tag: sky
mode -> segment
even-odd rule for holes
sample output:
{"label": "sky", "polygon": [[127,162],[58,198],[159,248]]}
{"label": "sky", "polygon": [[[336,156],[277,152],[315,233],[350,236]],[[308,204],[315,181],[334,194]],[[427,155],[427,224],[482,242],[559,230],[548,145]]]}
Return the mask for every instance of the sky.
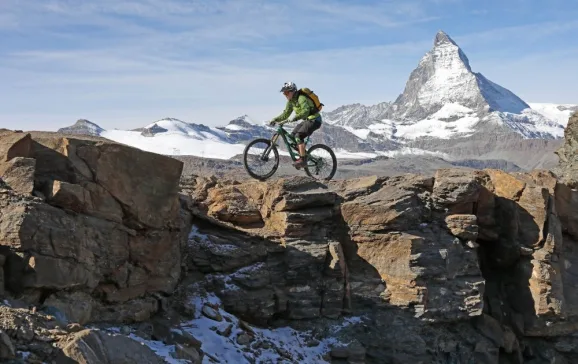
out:
{"label": "sky", "polygon": [[394,100],[403,91],[409,75],[424,54],[432,48],[436,32],[442,30],[455,40],[469,58],[472,69],[515,93],[527,102],[578,103],[578,65],[578,0],[548,0],[361,0],[353,1],[331,0],[89,0],[0,0],[0,128],[31,130],[53,130],[73,124],[78,119],[85,118],[107,129],[130,129],[144,126],[167,116],[207,125],[224,125],[238,116],[247,115],[258,123],[271,119],[282,111],[286,99],[278,92],[284,81],[293,81],[300,87],[309,87],[317,93],[328,111],[345,104],[359,103],[368,105]]}

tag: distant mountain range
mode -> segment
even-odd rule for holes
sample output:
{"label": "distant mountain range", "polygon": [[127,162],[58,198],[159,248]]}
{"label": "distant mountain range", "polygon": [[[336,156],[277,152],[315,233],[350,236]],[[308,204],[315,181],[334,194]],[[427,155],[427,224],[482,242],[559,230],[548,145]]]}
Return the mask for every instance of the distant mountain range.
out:
{"label": "distant mountain range", "polygon": [[[436,34],[432,49],[424,55],[410,75],[403,92],[394,102],[384,102],[370,106],[358,104],[345,105],[323,114],[324,126],[312,137],[312,143],[322,142],[334,148],[340,157],[370,158],[379,156],[414,155],[429,155],[451,160],[468,160],[470,164],[477,160],[500,161],[511,163],[526,169],[546,166],[556,159],[553,151],[559,144],[570,114],[578,109],[578,105],[538,103],[527,103],[507,89],[489,80],[478,72],[473,72],[465,53],[445,32],[441,31]],[[59,132],[98,135],[143,149],[165,154],[184,154],[217,158],[230,158],[242,152],[245,143],[257,137],[270,137],[274,129],[251,120],[246,114],[221,127],[211,127],[200,124],[189,123],[173,118],[166,118],[134,130],[106,130],[87,120],[80,120],[70,127],[60,129]]]}

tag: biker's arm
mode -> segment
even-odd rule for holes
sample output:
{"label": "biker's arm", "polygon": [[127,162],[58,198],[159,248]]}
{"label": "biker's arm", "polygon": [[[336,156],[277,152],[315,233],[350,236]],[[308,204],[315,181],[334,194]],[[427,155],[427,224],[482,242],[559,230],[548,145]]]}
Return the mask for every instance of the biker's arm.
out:
{"label": "biker's arm", "polygon": [[308,102],[306,97],[302,95],[300,95],[297,101],[299,105],[298,109],[302,112],[296,114],[293,119],[294,120],[298,120],[307,118],[311,113],[310,106]]}
{"label": "biker's arm", "polygon": [[273,122],[278,122],[287,119],[291,114],[293,110],[292,109],[290,102],[288,101],[284,110],[280,115],[276,117],[271,120]]}

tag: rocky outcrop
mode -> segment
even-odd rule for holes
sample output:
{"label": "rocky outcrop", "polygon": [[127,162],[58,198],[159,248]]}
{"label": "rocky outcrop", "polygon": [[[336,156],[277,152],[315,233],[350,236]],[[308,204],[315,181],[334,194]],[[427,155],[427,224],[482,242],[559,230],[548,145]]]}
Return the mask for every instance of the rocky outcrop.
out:
{"label": "rocky outcrop", "polygon": [[578,185],[578,155],[576,151],[578,147],[578,112],[575,112],[569,119],[564,132],[564,144],[555,152],[559,159],[558,164],[554,170],[557,175],[559,176],[561,181],[572,188],[576,188]]}
{"label": "rocky outcrop", "polygon": [[[322,185],[305,178],[294,178],[269,184],[263,183],[233,184],[225,187],[203,179],[192,180],[184,189],[190,193],[190,209],[209,222],[223,228],[216,230],[212,228],[191,234],[190,240],[189,269],[209,274],[212,287],[221,297],[227,309],[253,322],[265,323],[274,316],[283,315],[290,319],[308,319],[320,317],[337,317],[342,313],[345,290],[345,264],[340,242],[328,238],[334,217],[337,195]],[[206,186],[215,186],[205,193]]]}
{"label": "rocky outcrop", "polygon": [[[467,245],[468,239],[461,239],[465,234],[452,224],[453,229],[458,236],[452,235],[452,230],[444,227],[448,219],[458,220],[459,214],[472,214],[467,208],[477,197],[479,187],[477,174],[452,170],[438,174],[437,179],[409,175],[405,177],[348,181],[337,189],[344,199],[340,207],[346,233],[342,238],[349,242],[345,250],[349,267],[351,292],[354,296],[372,301],[379,306],[385,304],[411,308],[420,316],[430,321],[447,321],[463,319],[481,314],[484,289],[484,283],[475,252]],[[439,211],[449,210],[445,215]],[[472,231],[471,227],[461,230]]]}
{"label": "rocky outcrop", "polygon": [[[576,360],[573,334],[578,326],[578,297],[573,291],[578,263],[578,215],[576,191],[548,171],[507,173],[500,170],[439,169],[432,177],[413,174],[389,177],[364,177],[323,184],[306,177],[290,177],[267,182],[241,182],[212,177],[181,178],[182,162],[97,138],[53,134],[0,131],[0,283],[5,306],[0,306],[0,317],[7,323],[0,332],[0,359],[13,360],[27,352],[41,361],[73,359],[79,362],[115,362],[121,358],[135,362],[159,362],[153,351],[141,350],[136,337],[172,345],[172,357],[198,362],[205,356],[218,362],[190,332],[205,340],[208,331],[238,346],[240,354],[251,363],[265,350],[275,350],[279,358],[300,361],[400,362],[562,362]],[[261,328],[289,324],[308,333],[302,348],[319,346],[319,356],[290,352]],[[123,327],[104,330],[82,327],[88,325],[119,324]]]}
{"label": "rocky outcrop", "polygon": [[[293,320],[339,317],[350,314],[370,314],[378,327],[392,319],[389,313],[396,309],[411,315],[411,320],[399,312],[398,323],[429,334],[412,338],[409,347],[424,345],[417,355],[402,349],[404,361],[434,360],[426,354],[435,341],[458,327],[474,338],[470,348],[458,355],[490,363],[498,362],[498,358],[529,358],[530,345],[538,345],[534,338],[550,337],[555,341],[577,329],[576,305],[572,290],[574,284],[574,245],[577,215],[571,201],[575,201],[574,190],[559,182],[551,172],[509,173],[498,170],[480,170],[442,169],[432,177],[409,175],[393,177],[369,177],[333,182],[326,187],[304,178],[283,179],[273,183],[221,181],[197,178],[183,184],[191,211],[205,221],[191,236],[188,269],[206,274],[206,282],[223,300],[226,309],[253,323],[271,322],[282,317]],[[370,356],[376,357],[389,345],[399,351],[399,337],[372,330],[373,334],[356,332],[354,336],[363,342]],[[457,354],[461,350],[449,344],[442,349]],[[436,331],[424,325],[438,324]]]}
{"label": "rocky outcrop", "polygon": [[5,185],[0,192],[0,237],[5,289],[30,304],[51,306],[61,311],[70,322],[85,323],[95,321],[143,321],[158,309],[157,295],[171,294],[180,278],[180,241],[184,242],[189,231],[190,222],[186,216],[181,218],[178,189],[182,163],[173,159],[100,139],[72,137],[51,133],[29,133],[7,132],[0,136],[0,169]]}

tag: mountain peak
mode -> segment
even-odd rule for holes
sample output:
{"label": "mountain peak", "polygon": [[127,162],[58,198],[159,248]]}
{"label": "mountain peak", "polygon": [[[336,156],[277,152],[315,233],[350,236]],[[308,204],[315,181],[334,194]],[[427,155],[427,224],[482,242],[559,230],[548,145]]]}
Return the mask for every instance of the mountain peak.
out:
{"label": "mountain peak", "polygon": [[79,119],[71,126],[58,129],[58,133],[74,134],[91,135],[99,136],[105,130],[96,124],[86,119]]}
{"label": "mountain peak", "polygon": [[446,33],[441,30],[437,32],[437,33],[434,40],[434,46],[437,46],[448,43],[457,46],[457,45],[453,39]]}
{"label": "mountain peak", "polygon": [[403,92],[394,103],[387,116],[391,119],[414,122],[436,116],[439,111],[446,106],[453,111],[469,109],[468,115],[451,115],[451,118],[467,118],[472,124],[483,119],[488,112],[498,111],[518,114],[529,107],[525,102],[508,90],[490,81],[481,74],[473,72],[470,66],[468,58],[455,41],[447,34],[441,30],[436,33],[433,47],[423,56],[418,65],[411,73]]}

